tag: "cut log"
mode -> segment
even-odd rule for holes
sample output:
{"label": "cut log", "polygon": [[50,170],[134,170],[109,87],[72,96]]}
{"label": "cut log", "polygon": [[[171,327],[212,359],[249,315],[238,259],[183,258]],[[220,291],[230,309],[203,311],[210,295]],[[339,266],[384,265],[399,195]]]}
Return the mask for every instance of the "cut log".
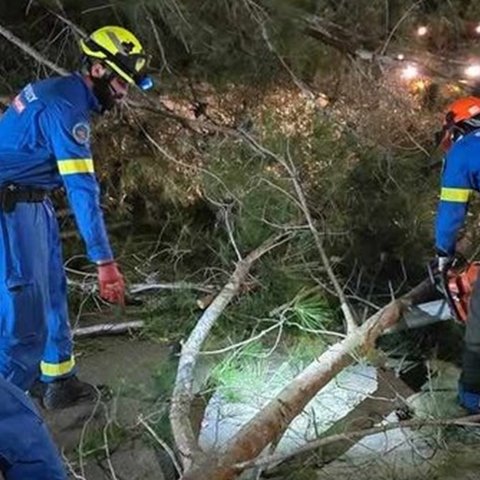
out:
{"label": "cut log", "polygon": [[73,330],[73,335],[77,338],[108,335],[115,335],[127,333],[136,330],[138,330],[144,327],[144,321],[129,321],[131,322],[115,323],[111,323],[95,325],[87,327],[80,327]]}

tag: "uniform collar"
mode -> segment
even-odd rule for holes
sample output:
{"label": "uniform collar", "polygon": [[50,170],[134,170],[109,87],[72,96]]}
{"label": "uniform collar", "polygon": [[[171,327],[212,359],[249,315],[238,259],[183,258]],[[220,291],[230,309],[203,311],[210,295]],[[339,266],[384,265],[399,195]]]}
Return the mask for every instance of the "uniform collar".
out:
{"label": "uniform collar", "polygon": [[84,88],[87,100],[88,106],[90,110],[95,112],[100,113],[102,109],[100,104],[98,100],[94,94],[92,90],[87,84],[83,75],[79,72],[74,72],[74,76],[78,78]]}

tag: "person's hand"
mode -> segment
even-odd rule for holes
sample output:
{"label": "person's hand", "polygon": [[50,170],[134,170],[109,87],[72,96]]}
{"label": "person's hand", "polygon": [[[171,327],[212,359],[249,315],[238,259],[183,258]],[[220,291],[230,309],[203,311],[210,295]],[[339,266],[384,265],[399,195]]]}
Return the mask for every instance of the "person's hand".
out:
{"label": "person's hand", "polygon": [[123,275],[121,274],[115,261],[109,261],[111,262],[102,263],[97,265],[98,271],[98,279],[101,298],[109,302],[122,305],[122,307],[125,303],[125,283]]}

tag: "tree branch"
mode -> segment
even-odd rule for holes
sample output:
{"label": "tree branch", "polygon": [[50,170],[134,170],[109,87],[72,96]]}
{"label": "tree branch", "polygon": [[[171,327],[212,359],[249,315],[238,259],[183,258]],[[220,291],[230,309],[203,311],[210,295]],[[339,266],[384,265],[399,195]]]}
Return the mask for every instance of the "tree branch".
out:
{"label": "tree branch", "polygon": [[480,415],[468,416],[450,419],[415,419],[389,423],[365,429],[345,433],[341,433],[318,439],[310,442],[286,454],[265,456],[257,460],[245,462],[235,466],[241,471],[250,468],[266,467],[270,465],[279,463],[304,453],[312,451],[330,444],[346,440],[350,441],[357,440],[372,435],[380,433],[384,433],[391,430],[408,428],[417,429],[428,426],[434,427],[459,426],[471,425],[480,421]]}
{"label": "tree branch", "polygon": [[39,63],[44,65],[60,75],[68,75],[68,71],[57,65],[49,60],[32,47],[21,40],[6,28],[0,25],[0,34],[4,37],[9,41],[15,45],[28,55],[35,59]]}
{"label": "tree branch", "polygon": [[93,325],[88,327],[84,327],[74,328],[73,333],[74,337],[78,338],[83,337],[91,337],[107,335],[116,335],[130,332],[134,330],[138,330],[144,327],[145,322],[141,320],[136,321],[132,321],[120,323],[112,323]]}
{"label": "tree branch", "polygon": [[231,438],[221,453],[214,457],[203,456],[194,459],[191,468],[186,471],[182,480],[231,480],[241,473],[238,465],[256,458],[265,448],[285,431],[294,418],[300,414],[311,399],[343,369],[370,351],[379,335],[386,329],[397,322],[403,312],[412,304],[417,303],[429,286],[429,280],[422,283],[400,299],[393,301],[355,330],[349,333],[345,339],[331,347],[308,366],[273,399]]}
{"label": "tree branch", "polygon": [[251,252],[242,260],[238,262],[235,269],[228,282],[201,316],[190,336],[182,348],[174,389],[171,401],[170,420],[175,441],[182,456],[185,467],[188,468],[193,458],[203,458],[204,456],[197,444],[195,435],[190,420],[190,408],[193,397],[193,372],[202,346],[210,331],[228,304],[238,293],[254,262],[274,248],[284,243],[292,237],[291,232],[277,235],[269,239],[256,249]]}
{"label": "tree branch", "polygon": [[272,158],[280,164],[287,172],[294,187],[298,201],[297,205],[299,205],[306,220],[313,237],[323,265],[338,297],[345,320],[346,328],[347,333],[355,330],[357,326],[346,296],[338,281],[334,272],[329,258],[324,248],[320,234],[315,226],[313,218],[310,211],[304,190],[301,184],[298,172],[289,152],[287,152],[287,159],[273,152],[257,142],[253,137],[246,133],[242,132],[245,139],[259,152]]}

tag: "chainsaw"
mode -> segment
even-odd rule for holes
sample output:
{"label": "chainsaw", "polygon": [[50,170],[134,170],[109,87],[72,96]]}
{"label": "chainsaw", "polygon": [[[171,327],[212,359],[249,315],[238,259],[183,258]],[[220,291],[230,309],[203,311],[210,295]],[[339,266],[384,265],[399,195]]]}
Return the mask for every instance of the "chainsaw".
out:
{"label": "chainsaw", "polygon": [[466,262],[460,267],[453,266],[452,268],[441,274],[441,288],[453,316],[457,322],[464,324],[466,323],[468,315],[469,304],[475,282],[480,274],[480,262]]}
{"label": "chainsaw", "polygon": [[457,322],[464,325],[467,320],[470,300],[475,282],[480,274],[480,262],[468,262],[465,260],[457,259],[452,266],[447,272],[430,271],[430,278],[433,286],[431,300],[424,303],[413,305],[402,317],[396,326],[389,329],[388,333],[405,329],[413,329],[423,327],[443,321],[447,321],[453,318]]}

